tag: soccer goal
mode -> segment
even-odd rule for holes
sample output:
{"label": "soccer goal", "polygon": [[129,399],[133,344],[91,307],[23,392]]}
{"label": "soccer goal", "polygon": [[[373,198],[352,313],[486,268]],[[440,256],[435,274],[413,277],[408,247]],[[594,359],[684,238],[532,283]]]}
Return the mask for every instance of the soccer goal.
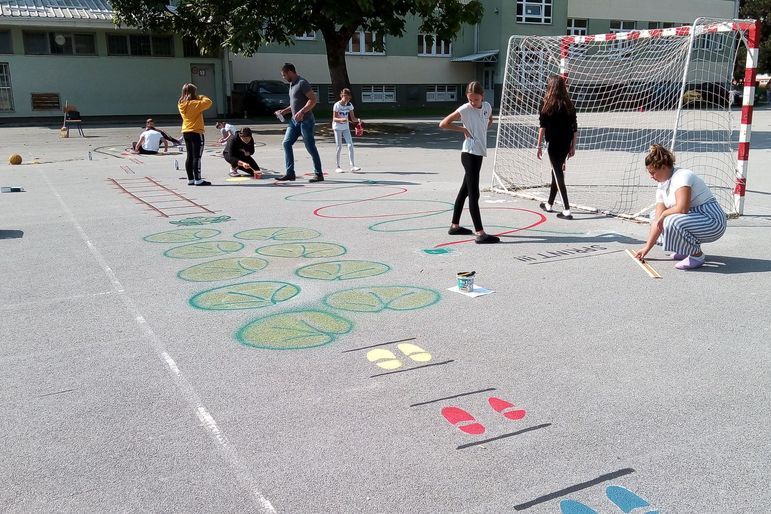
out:
{"label": "soccer goal", "polygon": [[[512,36],[509,41],[501,101],[492,189],[545,201],[551,180],[551,167],[545,151],[541,162],[536,157],[540,107],[549,75],[558,74],[564,76],[577,111],[579,129],[576,155],[566,164],[566,182],[572,208],[642,219],[654,207],[656,183],[646,174],[643,159],[652,143],[659,143],[674,151],[678,166],[690,168],[707,182],[728,216],[741,215],[744,203],[760,25],[754,20],[697,19],[694,25],[589,36]],[[743,91],[732,86],[736,60],[746,52]],[[732,105],[741,93],[741,109]]]}

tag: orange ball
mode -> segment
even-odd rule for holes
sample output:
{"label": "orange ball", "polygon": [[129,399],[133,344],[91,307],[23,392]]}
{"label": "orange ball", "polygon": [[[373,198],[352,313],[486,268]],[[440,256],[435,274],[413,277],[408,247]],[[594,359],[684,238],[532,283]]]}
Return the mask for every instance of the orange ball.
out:
{"label": "orange ball", "polygon": [[12,165],[18,165],[22,163],[22,157],[18,154],[12,154],[9,158],[9,163]]}

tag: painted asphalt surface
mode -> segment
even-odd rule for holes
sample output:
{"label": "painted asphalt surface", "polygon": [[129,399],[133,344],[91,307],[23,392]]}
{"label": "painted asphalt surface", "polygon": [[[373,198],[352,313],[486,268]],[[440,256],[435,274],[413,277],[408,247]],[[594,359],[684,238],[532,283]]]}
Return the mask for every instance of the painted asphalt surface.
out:
{"label": "painted asphalt surface", "polygon": [[[745,218],[730,221],[726,236],[707,247],[708,265],[695,272],[678,272],[658,249],[649,261],[664,278],[652,280],[623,251],[641,245],[647,226],[580,212],[572,223],[541,215],[535,202],[484,192],[482,217],[489,232],[509,232],[498,246],[482,246],[445,234],[461,173],[456,134],[437,133],[435,122],[408,122],[416,131],[357,139],[356,156],[364,174],[328,174],[325,183],[274,185],[272,179],[226,181],[228,168],[210,145],[202,167],[213,188],[187,187],[180,156],[121,156],[139,128],[86,128],[87,138],[60,139],[54,128],[2,128],[2,154],[21,153],[22,166],[0,165],[0,186],[22,186],[26,192],[1,194],[0,380],[2,460],[0,510],[10,512],[72,511],[483,512],[616,512],[649,503],[636,512],[766,512],[769,501],[769,319],[771,188],[771,111],[755,113]],[[256,125],[257,160],[265,169],[282,170],[279,125]],[[457,272],[473,270],[477,284],[496,292],[474,299],[449,291]],[[330,137],[319,137],[324,169],[332,169],[335,148]],[[309,171],[310,162],[300,142],[295,147],[299,170]],[[488,185],[493,158],[485,160],[483,184]]]}

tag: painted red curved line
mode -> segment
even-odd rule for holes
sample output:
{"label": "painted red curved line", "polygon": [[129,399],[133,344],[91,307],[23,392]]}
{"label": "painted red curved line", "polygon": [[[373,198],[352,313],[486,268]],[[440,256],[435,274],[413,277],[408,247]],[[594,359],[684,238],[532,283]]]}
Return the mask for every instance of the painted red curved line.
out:
{"label": "painted red curved line", "polygon": [[[544,215],[538,212],[527,209],[517,208],[495,207],[481,208],[481,210],[516,210],[531,213],[536,215],[541,219],[528,226],[514,229],[497,233],[495,235],[499,236],[514,233],[520,231],[527,230],[544,223],[547,219]],[[433,248],[438,248],[460,244],[474,242],[476,239],[467,239],[463,240],[455,241],[438,244]]]}
{"label": "painted red curved line", "polygon": [[[313,211],[313,214],[318,217],[334,219],[348,219],[367,218],[382,217],[380,216],[357,216],[353,217],[349,216],[329,216],[321,214],[321,211],[331,208],[340,206],[349,205],[385,198],[406,193],[408,189],[400,186],[399,191],[380,196],[345,202],[323,206],[318,208]],[[390,214],[385,216],[396,216],[397,214]],[[405,214],[399,214],[397,215],[407,215]],[[395,187],[393,186],[385,186],[388,187]],[[432,210],[427,212],[433,212]]]}

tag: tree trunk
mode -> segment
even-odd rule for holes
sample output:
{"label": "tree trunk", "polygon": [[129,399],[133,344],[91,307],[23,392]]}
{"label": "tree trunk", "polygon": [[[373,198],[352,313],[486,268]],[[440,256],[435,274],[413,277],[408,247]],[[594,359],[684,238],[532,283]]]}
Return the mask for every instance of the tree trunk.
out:
{"label": "tree trunk", "polygon": [[331,86],[334,97],[338,100],[340,91],[344,88],[351,88],[346,61],[346,52],[352,31],[342,26],[337,32],[332,28],[326,29],[322,29],[322,34],[324,38],[325,42],[328,66],[332,86]]}

